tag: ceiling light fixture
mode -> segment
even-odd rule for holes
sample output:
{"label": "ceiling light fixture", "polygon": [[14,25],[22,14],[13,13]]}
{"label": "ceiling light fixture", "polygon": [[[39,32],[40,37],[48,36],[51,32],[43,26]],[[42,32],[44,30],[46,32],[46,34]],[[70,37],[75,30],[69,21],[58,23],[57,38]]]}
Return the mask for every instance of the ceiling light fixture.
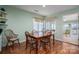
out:
{"label": "ceiling light fixture", "polygon": [[42,5],[42,7],[46,7],[46,5]]}

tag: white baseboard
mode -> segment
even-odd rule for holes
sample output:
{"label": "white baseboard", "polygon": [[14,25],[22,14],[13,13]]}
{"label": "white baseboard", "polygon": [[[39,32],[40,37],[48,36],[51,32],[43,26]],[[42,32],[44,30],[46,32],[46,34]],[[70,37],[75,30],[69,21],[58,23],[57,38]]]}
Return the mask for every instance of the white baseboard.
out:
{"label": "white baseboard", "polygon": [[63,40],[55,39],[62,42],[69,43],[75,45],[79,45],[79,44],[77,44],[70,42],[67,41],[67,42]]}
{"label": "white baseboard", "polygon": [[0,51],[1,53],[1,49],[0,47]]}

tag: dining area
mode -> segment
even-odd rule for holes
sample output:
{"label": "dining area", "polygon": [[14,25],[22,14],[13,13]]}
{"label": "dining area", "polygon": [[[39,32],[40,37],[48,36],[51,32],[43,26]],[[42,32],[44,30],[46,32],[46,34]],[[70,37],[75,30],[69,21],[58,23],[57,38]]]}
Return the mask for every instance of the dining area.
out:
{"label": "dining area", "polygon": [[[26,49],[27,49],[29,44],[30,48],[30,54],[32,50],[35,49],[35,53],[38,54],[39,49],[42,48],[45,50],[47,50],[48,47],[49,49],[50,53],[51,51],[52,46],[54,46],[55,37],[53,36],[55,36],[54,33],[50,32],[52,31],[47,31],[43,32],[43,31],[40,32],[36,31],[32,31],[32,33],[30,33],[26,31],[25,33],[26,39]],[[41,33],[41,34],[40,35],[40,33]]]}
{"label": "dining area", "polygon": [[[12,54],[10,53],[15,54],[21,54],[19,53],[28,54],[39,54],[45,52],[45,54],[50,53],[51,53],[53,47],[53,51],[54,50],[55,38],[55,34],[51,31],[55,31],[56,30],[48,31],[50,30],[44,31],[36,31],[34,30],[30,32],[29,31],[25,31],[25,42],[20,43],[18,36],[17,38],[18,34],[17,35],[12,31],[14,30],[8,29],[4,31],[4,33],[6,37],[7,41],[7,45],[6,46],[2,48],[2,53],[8,53]],[[40,51],[41,51],[41,52],[40,53]]]}
{"label": "dining area", "polygon": [[[13,33],[15,32],[10,29],[8,29],[4,32],[9,31],[8,34],[6,32],[7,44],[6,46],[2,48],[2,50],[1,54],[66,54],[71,53],[69,54],[73,53],[76,54],[74,53],[78,53],[79,50],[76,49],[79,47],[68,43],[56,40],[55,35],[55,30],[50,30],[52,31],[49,30],[48,32],[48,30],[44,32],[45,31],[38,32],[40,31],[30,31],[32,32],[26,31],[24,33],[25,41],[23,42],[18,41],[20,40],[17,34]],[[10,36],[12,37],[9,37]]]}
{"label": "dining area", "polygon": [[[42,0],[35,2],[37,1],[33,1],[27,0],[29,1],[23,1],[25,2],[21,4],[20,0],[18,2],[12,1],[13,2],[6,0],[8,1],[2,4],[1,2],[0,9],[0,59],[25,59],[49,59],[74,59],[78,57],[79,57],[79,25],[79,5],[74,5],[72,1],[68,1],[67,0],[67,4],[66,3],[58,2],[56,4],[54,3],[56,2],[52,3],[52,0],[50,4],[49,2],[45,0],[46,1],[40,1]],[[74,2],[78,2],[76,0]],[[6,3],[9,2],[8,4]],[[30,1],[30,5],[29,3]],[[69,5],[67,5],[68,4],[69,3]],[[64,5],[62,4],[66,4]]]}
{"label": "dining area", "polygon": [[[1,48],[2,46],[2,51],[0,53],[3,54],[70,54],[75,53],[73,54],[78,53],[79,53],[79,49],[78,51],[79,46],[74,45],[66,42],[60,41],[56,39],[55,30],[51,30],[41,31],[31,30],[33,31],[24,31],[24,35],[25,39],[24,40],[26,41],[20,42],[19,35],[15,33],[12,29],[6,29],[3,33],[2,37],[3,39],[6,38],[6,40],[2,40],[2,41],[1,40],[2,44]],[[4,47],[3,44],[6,43],[6,44]],[[7,42],[2,42],[4,41],[5,41]]]}
{"label": "dining area", "polygon": [[[78,47],[79,49],[79,47],[70,43],[68,43],[60,40],[63,40],[61,37],[64,37],[62,35],[64,34],[61,35],[62,32],[56,31],[60,29],[56,29],[56,24],[54,23],[49,22],[45,23],[42,23],[45,21],[41,22],[33,22],[32,28],[31,31],[27,30],[27,29],[22,32],[23,33],[16,34],[19,32],[12,29],[8,29],[4,30],[2,34],[2,39],[4,40],[1,41],[2,43],[2,49],[1,54],[66,54],[79,53]],[[59,40],[60,37],[61,39]],[[5,46],[3,46],[4,45],[5,43]],[[22,39],[22,43],[21,41]],[[23,36],[20,36],[21,35]]]}
{"label": "dining area", "polygon": [[[67,12],[68,14],[67,15],[63,13],[64,14],[60,13],[56,14],[58,15],[53,15],[45,16],[35,13],[29,12],[27,11],[31,10],[34,8],[34,11],[38,11],[38,9],[43,10],[39,7],[43,7],[39,5],[34,6],[30,5],[26,5],[22,6],[18,5],[13,6],[9,6],[5,5],[7,6],[1,6],[0,17],[3,17],[0,20],[0,48],[0,54],[74,54],[72,53],[76,54],[78,53],[79,55],[79,37],[78,39],[79,32],[78,34],[79,30],[78,26],[79,22],[78,24],[79,18],[78,20],[79,13],[75,12],[74,11],[74,7],[72,10],[74,13],[71,13],[70,15],[71,9],[69,12],[65,11],[65,13]],[[73,6],[56,6],[52,5],[50,6],[46,6],[46,8],[50,10],[51,8],[50,7],[54,8],[55,7],[59,8],[55,9],[59,11],[58,9],[60,8],[61,10],[62,8],[64,12],[64,8],[67,7],[69,8]],[[21,7],[27,8],[26,9],[25,11],[20,9],[22,8]],[[44,10],[46,10],[45,7]],[[52,13],[50,11],[48,12]],[[35,8],[38,7],[37,9]],[[31,9],[28,8],[32,8],[32,9]],[[26,10],[28,9],[29,9],[29,10]],[[78,9],[79,11],[79,8]],[[6,16],[8,17],[5,17]]]}

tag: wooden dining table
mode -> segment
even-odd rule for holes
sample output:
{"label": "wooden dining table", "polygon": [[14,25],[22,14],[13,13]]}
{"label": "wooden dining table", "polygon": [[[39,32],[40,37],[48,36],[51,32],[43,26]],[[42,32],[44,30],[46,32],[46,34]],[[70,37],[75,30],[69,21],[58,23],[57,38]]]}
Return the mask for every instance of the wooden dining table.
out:
{"label": "wooden dining table", "polygon": [[54,34],[50,34],[46,35],[39,33],[41,34],[33,33],[28,36],[31,37],[36,40],[36,54],[38,54],[38,51],[39,47],[38,47],[40,40],[45,36],[49,36],[47,35],[51,36],[49,35],[53,36],[53,44],[54,46],[55,36],[54,38],[55,35]]}

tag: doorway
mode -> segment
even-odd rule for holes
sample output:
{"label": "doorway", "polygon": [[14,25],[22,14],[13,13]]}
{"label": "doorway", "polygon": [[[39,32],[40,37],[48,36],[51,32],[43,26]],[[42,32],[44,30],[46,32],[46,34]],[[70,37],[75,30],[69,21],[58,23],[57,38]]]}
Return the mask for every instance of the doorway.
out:
{"label": "doorway", "polygon": [[64,41],[70,43],[74,44],[79,45],[78,38],[78,36],[79,32],[78,34],[79,29],[78,18],[78,14],[76,13],[77,14],[72,14],[64,16],[63,15],[64,24],[63,29],[64,27]]}

